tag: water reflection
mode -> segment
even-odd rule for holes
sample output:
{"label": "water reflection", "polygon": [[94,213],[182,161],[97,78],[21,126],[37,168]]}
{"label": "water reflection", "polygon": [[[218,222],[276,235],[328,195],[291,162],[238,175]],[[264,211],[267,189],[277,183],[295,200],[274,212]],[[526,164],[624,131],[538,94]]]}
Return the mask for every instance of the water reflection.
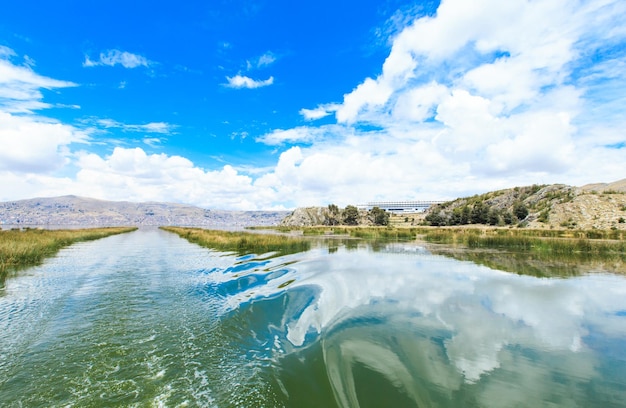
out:
{"label": "water reflection", "polygon": [[429,244],[428,248],[431,253],[438,254],[464,261],[469,261],[492,268],[524,275],[539,277],[565,277],[578,276],[591,273],[612,273],[626,275],[626,254],[616,254],[597,256],[582,253],[566,255],[543,253],[536,253],[530,254],[524,251],[508,251],[477,249],[466,249],[435,244]]}
{"label": "water reflection", "polygon": [[[398,243],[375,243],[351,239],[318,240],[311,251],[283,256],[268,254],[239,256],[206,250],[161,230],[142,230],[129,234],[72,246],[44,264],[10,278],[0,297],[0,406],[65,406],[404,407],[481,407],[548,406],[620,407],[626,399],[626,279],[623,275],[587,272],[607,269],[595,264],[578,264],[574,273],[568,273],[568,264],[559,264],[558,278],[537,259],[526,260],[507,254],[436,254],[431,247]],[[532,265],[540,277],[502,271],[511,265]]]}
{"label": "water reflection", "polygon": [[[379,245],[367,248],[363,241],[345,240],[298,256],[298,262],[287,267],[276,267],[281,272],[275,280],[267,279],[275,268],[264,264],[266,284],[237,286],[241,290],[223,293],[225,312],[231,314],[247,313],[257,338],[265,337],[263,344],[271,344],[269,357],[274,362],[275,388],[281,392],[288,406],[329,406],[329,401],[340,407],[397,406],[541,406],[551,402],[559,406],[619,406],[626,396],[626,282],[620,275],[594,274],[567,279],[540,279],[530,276],[519,276],[470,262],[463,262],[431,253],[423,247],[399,244]],[[219,275],[223,283],[241,280],[225,271]],[[293,378],[306,379],[306,386]],[[265,329],[259,322],[269,323]]]}

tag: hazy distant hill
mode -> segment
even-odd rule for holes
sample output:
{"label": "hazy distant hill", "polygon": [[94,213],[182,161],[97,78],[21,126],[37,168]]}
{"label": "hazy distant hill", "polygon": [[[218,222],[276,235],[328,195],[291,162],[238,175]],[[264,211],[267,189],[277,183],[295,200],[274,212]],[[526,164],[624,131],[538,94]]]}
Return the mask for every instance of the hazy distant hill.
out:
{"label": "hazy distant hill", "polygon": [[0,203],[0,223],[12,225],[78,225],[91,226],[142,225],[177,225],[211,227],[234,227],[276,225],[289,213],[282,211],[241,211],[209,210],[182,204],[151,202],[142,203],[109,201],[73,196],[65,196],[49,198],[38,198]]}
{"label": "hazy distant hill", "polygon": [[586,191],[595,191],[600,193],[607,192],[619,192],[626,193],[626,178],[618,181],[610,183],[602,183],[590,184],[580,187]]}

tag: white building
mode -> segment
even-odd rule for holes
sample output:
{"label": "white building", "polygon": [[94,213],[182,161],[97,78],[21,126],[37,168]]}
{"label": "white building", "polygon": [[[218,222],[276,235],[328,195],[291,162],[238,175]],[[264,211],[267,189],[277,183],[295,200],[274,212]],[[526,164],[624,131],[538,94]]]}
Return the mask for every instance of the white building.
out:
{"label": "white building", "polygon": [[379,202],[368,202],[367,204],[357,206],[361,209],[370,210],[375,207],[378,207],[388,212],[396,214],[405,213],[420,213],[425,211],[432,205],[444,203],[443,201],[383,201]]}

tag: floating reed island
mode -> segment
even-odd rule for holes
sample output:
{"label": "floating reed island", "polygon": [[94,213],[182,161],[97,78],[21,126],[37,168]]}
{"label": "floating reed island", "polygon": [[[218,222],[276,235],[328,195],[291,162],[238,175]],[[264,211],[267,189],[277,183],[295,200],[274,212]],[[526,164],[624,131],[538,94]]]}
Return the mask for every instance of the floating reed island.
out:
{"label": "floating reed island", "polygon": [[0,277],[4,277],[7,269],[38,265],[46,258],[53,256],[61,249],[74,243],[99,239],[107,236],[129,232],[138,229],[134,227],[109,227],[106,228],[70,229],[56,230],[34,229],[17,229],[0,231]]}
{"label": "floating reed island", "polygon": [[251,254],[262,255],[260,254],[274,253],[282,255],[306,251],[310,249],[311,245],[311,241],[304,238],[273,234],[265,234],[245,232],[239,232],[182,227],[161,227],[163,230],[174,233],[190,242],[195,243],[201,246],[225,252],[234,252],[240,255]]}

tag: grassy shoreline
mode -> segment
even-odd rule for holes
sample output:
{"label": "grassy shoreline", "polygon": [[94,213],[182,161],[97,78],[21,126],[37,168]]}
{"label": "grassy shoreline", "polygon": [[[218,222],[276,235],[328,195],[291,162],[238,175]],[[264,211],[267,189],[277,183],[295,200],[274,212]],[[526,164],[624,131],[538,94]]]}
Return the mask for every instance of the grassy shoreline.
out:
{"label": "grassy shoreline", "polygon": [[538,253],[560,255],[582,254],[599,256],[606,255],[626,255],[626,241],[623,231],[600,231],[596,230],[588,231],[542,230],[509,229],[503,228],[481,229],[468,229],[454,228],[429,231],[422,237],[426,242],[453,245],[460,245],[471,248],[513,249],[533,253]]}
{"label": "grassy shoreline", "polygon": [[46,258],[53,256],[62,248],[77,242],[94,240],[108,236],[132,231],[138,229],[135,227],[111,227],[107,228],[93,228],[69,230],[55,230],[33,229],[0,231],[0,278],[4,278],[7,270],[12,269],[38,265]]}
{"label": "grassy shoreline", "polygon": [[349,236],[355,238],[387,240],[402,240],[407,241],[418,240],[430,243],[463,246],[470,248],[483,248],[520,250],[531,253],[564,254],[615,255],[626,256],[626,231],[620,230],[523,229],[503,227],[431,227],[427,226],[413,227],[365,227],[361,226],[349,227],[316,226],[314,227],[278,227],[273,229],[285,233],[293,233],[298,230],[305,236]]}
{"label": "grassy shoreline", "polygon": [[186,227],[160,227],[162,230],[174,233],[190,242],[195,243],[201,246],[225,252],[234,252],[240,255],[250,254],[253,253],[258,255],[272,252],[276,252],[282,255],[306,251],[310,249],[311,244],[310,240],[282,235],[272,234],[260,234],[245,232],[237,232]]}

